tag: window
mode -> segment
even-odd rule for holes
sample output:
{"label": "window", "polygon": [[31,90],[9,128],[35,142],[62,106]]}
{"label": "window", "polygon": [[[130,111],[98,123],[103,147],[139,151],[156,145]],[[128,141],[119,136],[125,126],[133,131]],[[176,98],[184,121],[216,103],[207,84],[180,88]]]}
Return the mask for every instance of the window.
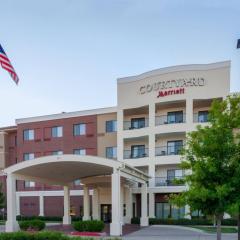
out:
{"label": "window", "polygon": [[131,147],[131,158],[137,158],[144,157],[146,156],[145,145],[134,145],[132,146]]}
{"label": "window", "polygon": [[74,181],[74,185],[77,186],[81,185],[81,183],[80,179],[78,179]]}
{"label": "window", "polygon": [[24,153],[23,160],[24,158],[24,162],[25,161],[34,159],[34,153]]}
{"label": "window", "polygon": [[209,112],[207,111],[199,111],[198,114],[198,122],[208,122],[208,116]]}
{"label": "window", "polygon": [[57,127],[52,127],[51,132],[52,132],[52,136],[53,138],[62,137],[63,135],[63,127],[61,126],[55,126]]}
{"label": "window", "polygon": [[145,126],[145,118],[132,118],[131,121],[131,129],[135,129],[144,128]]}
{"label": "window", "polygon": [[23,135],[24,141],[34,140],[34,130],[26,129],[28,130],[24,130],[23,133]]}
{"label": "window", "polygon": [[170,218],[175,219],[180,219],[184,217],[185,213],[185,207],[183,207],[179,208],[169,203],[165,202],[163,203],[156,203],[156,218],[162,219],[166,219]]}
{"label": "window", "polygon": [[167,115],[167,122],[168,124],[175,123],[183,123],[183,111],[176,111],[172,112],[168,112]]}
{"label": "window", "polygon": [[35,182],[31,181],[25,181],[24,184],[25,188],[31,187],[35,187]]}
{"label": "window", "polygon": [[184,173],[182,169],[170,169],[172,170],[168,170],[167,173],[167,180],[170,181],[174,180],[175,179],[181,179],[184,175]]}
{"label": "window", "polygon": [[74,154],[79,155],[86,155],[86,149],[74,149],[73,152]]}
{"label": "window", "polygon": [[64,152],[60,150],[58,151],[54,151],[53,150],[52,155],[62,155],[63,153]]}
{"label": "window", "polygon": [[176,155],[180,154],[180,152],[183,146],[183,142],[182,140],[178,140],[176,141],[168,141],[167,144],[167,149],[168,155]]}
{"label": "window", "polygon": [[117,158],[117,147],[106,147],[106,158],[115,159]]}
{"label": "window", "polygon": [[86,124],[80,123],[82,124],[75,124],[74,127],[74,136],[83,135],[87,134],[86,133]]}
{"label": "window", "polygon": [[106,132],[116,132],[117,130],[117,121],[116,120],[112,120],[110,121],[106,121]]}

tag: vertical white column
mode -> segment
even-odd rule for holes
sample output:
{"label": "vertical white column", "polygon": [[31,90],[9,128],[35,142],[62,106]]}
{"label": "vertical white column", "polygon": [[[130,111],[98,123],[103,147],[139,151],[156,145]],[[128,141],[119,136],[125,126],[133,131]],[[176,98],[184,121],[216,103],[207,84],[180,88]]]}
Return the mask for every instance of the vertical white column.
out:
{"label": "vertical white column", "polygon": [[70,225],[71,223],[70,208],[70,191],[68,186],[64,186],[64,212],[63,221],[63,225]]}
{"label": "vertical white column", "polygon": [[20,210],[20,197],[17,193],[16,198],[16,214],[17,216],[21,215]]}
{"label": "vertical white column", "polygon": [[122,161],[123,159],[123,149],[124,151],[123,146],[123,110],[121,109],[119,109],[117,113],[117,128],[118,132],[117,137],[117,160]]}
{"label": "vertical white column", "polygon": [[141,192],[141,214],[140,225],[143,226],[147,226],[149,225],[149,221],[147,211],[148,213],[147,202],[147,185],[145,182],[143,185],[142,183]]}
{"label": "vertical white column", "polygon": [[187,99],[186,100],[186,123],[190,126],[192,126],[193,122],[193,99],[189,98]]}
{"label": "vertical white column", "polygon": [[151,218],[155,218],[155,194],[153,192],[149,192],[149,217]]}
{"label": "vertical white column", "polygon": [[122,235],[121,212],[120,214],[121,204],[120,196],[121,194],[121,190],[120,175],[119,170],[117,170],[115,169],[113,174],[112,175],[111,179],[112,185],[112,221],[110,225],[110,235],[113,236],[118,236]]}
{"label": "vertical white column", "polygon": [[131,221],[133,210],[133,198],[132,189],[130,187],[126,187],[125,190],[125,196],[126,206],[126,210],[125,223],[131,223]]}
{"label": "vertical white column", "polygon": [[155,103],[151,103],[150,105],[149,103],[149,160],[148,173],[151,177],[149,180],[149,187],[154,187],[155,185],[155,130],[154,132],[155,126]]}
{"label": "vertical white column", "polygon": [[89,188],[86,186],[84,186],[84,197],[83,201],[84,200],[83,204],[84,206],[83,205],[84,209],[84,213],[83,220],[89,220],[90,218],[90,203]]}
{"label": "vertical white column", "polygon": [[39,216],[44,216],[44,197],[42,192],[39,196]]}
{"label": "vertical white column", "polygon": [[6,232],[13,232],[18,230],[19,228],[18,224],[16,220],[16,179],[14,175],[12,174],[8,174],[7,179],[7,215],[6,228]]}
{"label": "vertical white column", "polygon": [[94,220],[100,220],[100,216],[99,211],[100,213],[99,206],[99,190],[100,189],[97,188],[93,189],[92,204],[92,216]]}

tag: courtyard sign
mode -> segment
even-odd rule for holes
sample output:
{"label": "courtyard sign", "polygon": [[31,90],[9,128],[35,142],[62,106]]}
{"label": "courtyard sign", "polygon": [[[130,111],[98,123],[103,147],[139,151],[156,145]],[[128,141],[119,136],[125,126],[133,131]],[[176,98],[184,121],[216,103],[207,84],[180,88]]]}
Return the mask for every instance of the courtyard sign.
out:
{"label": "courtyard sign", "polygon": [[[151,93],[149,92],[156,91],[160,91],[159,93],[160,95],[161,90],[176,88],[194,87],[198,87],[205,86],[206,82],[204,78],[181,78],[181,79],[162,81],[156,82],[152,84],[147,84],[143,86],[140,87],[140,94]],[[180,94],[178,93],[173,93],[169,95],[176,94]],[[171,90],[174,91],[176,90]],[[163,92],[165,92],[164,90]],[[184,91],[183,92],[184,94]],[[181,93],[182,95],[182,92]]]}

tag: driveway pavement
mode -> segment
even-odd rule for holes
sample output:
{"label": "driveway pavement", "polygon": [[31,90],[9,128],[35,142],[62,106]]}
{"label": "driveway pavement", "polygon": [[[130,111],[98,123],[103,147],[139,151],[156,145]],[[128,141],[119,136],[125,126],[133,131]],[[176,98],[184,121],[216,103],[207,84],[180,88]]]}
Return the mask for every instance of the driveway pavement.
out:
{"label": "driveway pavement", "polygon": [[[127,240],[215,240],[216,238],[216,234],[210,234],[204,233],[200,230],[190,228],[186,227],[177,226],[156,225],[154,226],[143,228],[140,230],[127,235],[122,239]],[[237,234],[222,234],[222,240],[233,240],[237,239]]]}

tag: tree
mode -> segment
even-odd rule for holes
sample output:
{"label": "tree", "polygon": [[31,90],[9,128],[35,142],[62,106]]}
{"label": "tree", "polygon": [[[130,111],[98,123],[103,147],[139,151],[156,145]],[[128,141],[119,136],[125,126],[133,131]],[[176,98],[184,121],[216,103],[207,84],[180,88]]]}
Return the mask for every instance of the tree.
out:
{"label": "tree", "polygon": [[240,100],[239,96],[232,96],[223,101],[215,100],[212,105],[209,112],[209,125],[204,127],[199,125],[196,130],[188,134],[185,148],[183,150],[183,159],[181,166],[187,173],[184,180],[188,189],[184,192],[178,195],[173,195],[171,198],[173,203],[182,206],[186,204],[190,205],[191,210],[200,210],[206,215],[210,215],[215,216],[217,223],[217,240],[221,240],[221,221],[225,213],[231,204],[236,203],[237,197],[233,197],[236,190],[235,184],[237,178],[232,175],[237,175],[236,166],[239,163],[235,160],[237,153],[236,134],[234,134],[234,130],[239,127],[240,111]]}
{"label": "tree", "polygon": [[[0,209],[5,209],[6,204],[5,203],[5,196],[2,190],[2,185],[0,182]],[[3,214],[4,216],[4,211]]]}

